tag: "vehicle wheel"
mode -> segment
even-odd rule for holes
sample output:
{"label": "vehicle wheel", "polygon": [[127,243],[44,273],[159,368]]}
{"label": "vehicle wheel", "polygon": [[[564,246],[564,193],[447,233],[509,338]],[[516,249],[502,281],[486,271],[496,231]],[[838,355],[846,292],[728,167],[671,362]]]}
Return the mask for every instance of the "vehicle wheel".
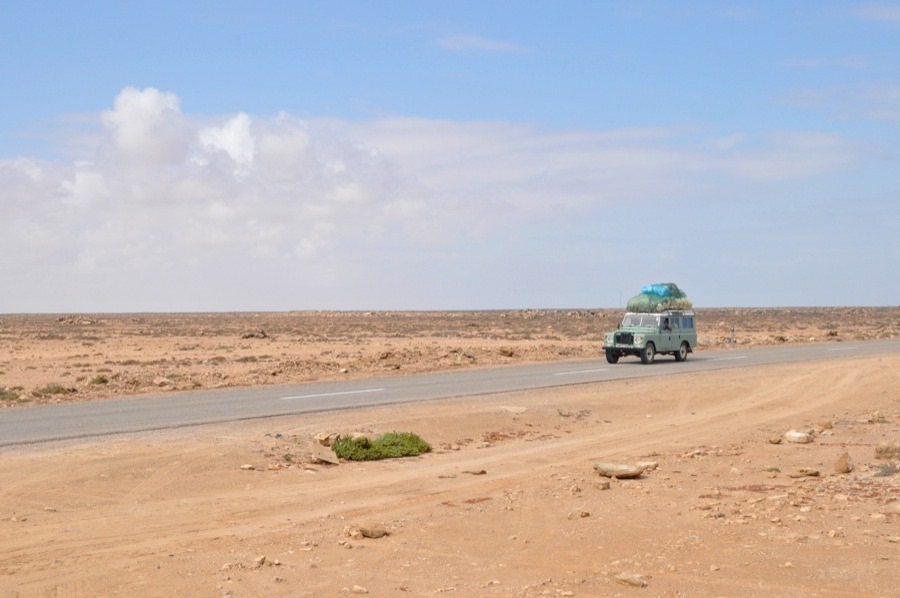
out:
{"label": "vehicle wheel", "polygon": [[675,354],[676,361],[681,362],[686,361],[688,353],[688,344],[685,342],[683,342],[678,350]]}
{"label": "vehicle wheel", "polygon": [[606,361],[610,364],[616,364],[619,359],[619,355],[611,349],[606,349]]}
{"label": "vehicle wheel", "polygon": [[654,360],[655,354],[656,352],[654,344],[649,341],[641,351],[641,360],[643,364],[652,364]]}

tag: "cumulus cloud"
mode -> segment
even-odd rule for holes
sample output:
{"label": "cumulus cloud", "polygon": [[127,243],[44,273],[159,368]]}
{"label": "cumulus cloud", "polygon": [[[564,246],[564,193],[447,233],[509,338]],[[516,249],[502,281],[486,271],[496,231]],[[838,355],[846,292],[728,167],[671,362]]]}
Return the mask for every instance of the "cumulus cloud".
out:
{"label": "cumulus cloud", "polygon": [[130,87],[122,90],[115,99],[113,110],[105,110],[101,116],[102,122],[109,130],[116,149],[132,161],[164,162],[177,160],[185,149],[183,145],[184,137],[183,124],[179,99],[175,94],[162,92],[153,88],[141,90]]}
{"label": "cumulus cloud", "polygon": [[[383,278],[399,259],[440,261],[469,243],[514,230],[536,227],[564,212],[577,218],[625,203],[646,206],[681,197],[693,197],[704,188],[698,178],[710,174],[735,181],[798,179],[850,167],[853,151],[838,135],[788,131],[760,138],[738,133],[704,136],[701,131],[682,127],[611,130],[550,130],[530,124],[391,118],[363,121],[240,113],[220,116],[183,114],[177,95],[155,89],[126,88],[114,99],[112,108],[100,113],[99,128],[73,147],[87,148],[68,163],[21,156],[0,161],[4,217],[0,222],[0,263],[8,274],[32,281],[42,298],[55,288],[82,285],[90,301],[105,298],[124,309],[167,309],[167,288],[180,296],[178,308],[235,308],[228,300],[246,296],[243,308],[269,307],[251,302],[280,291],[285,297],[275,305],[289,305],[328,298],[327,288],[356,293]],[[7,293],[25,303],[36,295]]]}
{"label": "cumulus cloud", "polygon": [[238,178],[252,165],[256,151],[254,138],[251,132],[251,124],[250,117],[244,113],[239,113],[219,126],[209,127],[199,131],[197,138],[200,145],[200,154],[195,156],[195,160],[203,166],[209,162],[206,154],[222,151],[236,164],[235,174]]}

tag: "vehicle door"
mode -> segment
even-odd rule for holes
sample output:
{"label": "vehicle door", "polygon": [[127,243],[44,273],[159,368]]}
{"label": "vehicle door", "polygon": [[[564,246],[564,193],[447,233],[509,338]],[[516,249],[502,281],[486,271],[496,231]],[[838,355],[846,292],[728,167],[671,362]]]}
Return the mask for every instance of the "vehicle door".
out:
{"label": "vehicle door", "polygon": [[689,345],[693,350],[697,345],[697,339],[693,316],[685,316],[681,318],[681,327],[679,333],[679,346],[682,341],[687,341]]}
{"label": "vehicle door", "polygon": [[657,352],[666,352],[674,350],[678,346],[677,341],[676,332],[677,328],[673,322],[679,318],[665,315],[660,318],[659,337],[659,342],[657,348]]}

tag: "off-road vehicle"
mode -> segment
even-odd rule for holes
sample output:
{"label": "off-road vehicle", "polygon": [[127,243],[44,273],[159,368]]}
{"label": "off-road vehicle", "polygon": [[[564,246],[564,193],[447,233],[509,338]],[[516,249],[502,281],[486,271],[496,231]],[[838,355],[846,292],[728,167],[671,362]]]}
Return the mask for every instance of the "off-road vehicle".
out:
{"label": "off-road vehicle", "polygon": [[694,310],[665,310],[651,313],[627,312],[616,331],[605,333],[603,346],[608,364],[615,364],[623,356],[639,356],[643,364],[651,364],[657,354],[672,354],[678,362],[684,361],[697,345],[696,320]]}

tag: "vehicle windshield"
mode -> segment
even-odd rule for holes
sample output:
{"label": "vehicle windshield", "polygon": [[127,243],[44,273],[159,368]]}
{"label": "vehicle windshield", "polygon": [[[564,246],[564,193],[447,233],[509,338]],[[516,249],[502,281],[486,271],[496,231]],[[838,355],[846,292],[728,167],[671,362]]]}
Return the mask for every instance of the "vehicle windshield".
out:
{"label": "vehicle windshield", "polygon": [[626,315],[622,323],[622,327],[659,327],[659,316],[656,314],[626,314]]}

